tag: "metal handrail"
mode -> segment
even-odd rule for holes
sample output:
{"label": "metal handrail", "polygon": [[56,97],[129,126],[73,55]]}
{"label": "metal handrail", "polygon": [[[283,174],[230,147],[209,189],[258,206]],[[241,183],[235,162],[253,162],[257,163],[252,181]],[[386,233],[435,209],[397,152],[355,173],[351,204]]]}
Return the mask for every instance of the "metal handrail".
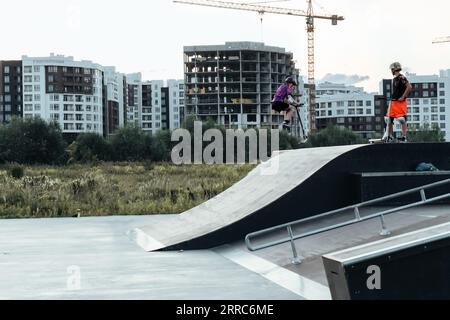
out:
{"label": "metal handrail", "polygon": [[[357,223],[380,217],[382,229],[381,235],[385,236],[390,234],[385,222],[384,216],[392,213],[419,206],[435,202],[443,199],[450,198],[450,193],[445,194],[432,198],[427,198],[425,190],[448,184],[450,184],[450,179],[440,181],[387,196],[364,202],[358,204],[335,210],[311,217],[298,220],[270,228],[248,234],[245,239],[247,247],[250,251],[255,251],[290,242],[292,247],[293,255],[293,263],[296,264],[302,263],[298,255],[294,241],[303,238]],[[346,222],[318,229],[298,235],[293,235],[292,226],[330,216],[348,210],[353,210],[355,218]],[[360,208],[397,198],[414,193],[419,192],[421,197],[421,201],[372,214],[365,217],[361,217],[360,212]],[[274,232],[283,229],[287,229],[288,236],[279,240],[269,242],[258,245],[253,245],[251,241],[252,238]]]}

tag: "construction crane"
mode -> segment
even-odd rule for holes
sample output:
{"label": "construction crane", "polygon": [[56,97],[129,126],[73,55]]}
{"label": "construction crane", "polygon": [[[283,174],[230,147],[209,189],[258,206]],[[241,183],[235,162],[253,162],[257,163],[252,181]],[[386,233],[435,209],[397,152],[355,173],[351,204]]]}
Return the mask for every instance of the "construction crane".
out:
{"label": "construction crane", "polygon": [[433,40],[433,44],[443,43],[448,42],[450,42],[450,36],[448,37],[444,37],[436,38]]}
{"label": "construction crane", "polygon": [[314,19],[320,19],[331,20],[333,25],[337,25],[338,21],[343,21],[345,17],[337,15],[314,15],[312,0],[306,0],[308,4],[308,8],[306,12],[302,10],[296,9],[284,8],[268,6],[264,6],[253,4],[222,1],[214,0],[175,0],[172,2],[177,3],[203,6],[239,10],[258,12],[261,15],[268,13],[284,15],[297,16],[306,17],[308,40],[308,78],[310,94],[310,106],[309,110],[310,118],[310,132],[316,132],[316,104],[315,100],[316,96],[315,83],[315,56],[314,45],[315,41],[314,37],[315,27]]}

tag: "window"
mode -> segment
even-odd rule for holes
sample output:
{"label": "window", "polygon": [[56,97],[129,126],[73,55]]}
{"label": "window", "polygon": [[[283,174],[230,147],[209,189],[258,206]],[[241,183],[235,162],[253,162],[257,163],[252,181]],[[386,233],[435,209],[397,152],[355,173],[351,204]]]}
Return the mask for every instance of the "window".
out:
{"label": "window", "polygon": [[432,121],[438,121],[438,115],[432,115],[431,118]]}
{"label": "window", "polygon": [[60,117],[59,118],[59,114],[55,113],[51,113],[53,114],[50,114],[50,119],[53,121],[59,121]]}
{"label": "window", "polygon": [[34,80],[32,80],[32,76],[24,76],[24,82],[26,83],[30,83]]}
{"label": "window", "polygon": [[345,110],[341,109],[338,109],[337,111],[337,115],[344,115],[345,114]]}
{"label": "window", "polygon": [[413,117],[413,121],[418,121],[416,122],[420,121],[420,116],[418,115],[414,115]]}
{"label": "window", "polygon": [[4,92],[6,93],[10,93],[10,86],[9,85],[5,85],[4,88]]}
{"label": "window", "polygon": [[363,101],[357,101],[357,107],[362,107],[363,105]]}
{"label": "window", "polygon": [[31,104],[25,104],[24,106],[24,110],[25,112],[29,112],[33,111],[33,105]]}
{"label": "window", "polygon": [[428,91],[424,91],[423,94],[424,97],[429,97],[429,92]]}
{"label": "window", "polygon": [[355,107],[355,101],[348,101],[348,107]]}
{"label": "window", "polygon": [[86,115],[86,121],[92,121],[92,116],[93,115],[90,114]]}
{"label": "window", "polygon": [[441,129],[445,129],[446,128],[446,124],[445,123],[441,123],[440,126]]}
{"label": "window", "polygon": [[433,113],[437,113],[438,111],[438,107],[431,107],[431,112]]}
{"label": "window", "polygon": [[83,119],[83,115],[79,114],[77,114],[76,117],[76,121],[85,121]]}
{"label": "window", "polygon": [[9,73],[10,71],[10,70],[9,66],[4,66],[4,73]]}
{"label": "window", "polygon": [[35,94],[34,97],[34,101],[40,101],[41,99],[41,98],[40,94]]}
{"label": "window", "polygon": [[418,99],[413,99],[413,105],[419,105],[420,104],[420,100]]}
{"label": "window", "polygon": [[445,99],[440,99],[439,102],[441,104],[445,104]]}
{"label": "window", "polygon": [[33,96],[31,95],[24,95],[24,101],[29,102],[33,101]]}
{"label": "window", "polygon": [[86,75],[90,75],[91,73],[91,69],[84,68],[83,73]]}
{"label": "window", "polygon": [[33,87],[30,85],[25,85],[24,88],[24,92],[32,92]]}
{"label": "window", "polygon": [[34,78],[34,82],[40,82],[40,76],[39,75],[35,75]]}
{"label": "window", "polygon": [[77,123],[76,126],[76,130],[79,131],[85,130],[82,128],[84,128],[83,124],[81,124]]}
{"label": "window", "polygon": [[54,86],[52,85],[48,85],[48,92],[54,92]]}
{"label": "window", "polygon": [[429,99],[424,99],[423,102],[424,105],[428,105],[429,103]]}
{"label": "window", "polygon": [[337,101],[337,107],[344,107],[344,101]]}
{"label": "window", "polygon": [[59,104],[50,104],[50,110],[53,111],[59,111]]}
{"label": "window", "polygon": [[337,123],[340,124],[344,124],[345,122],[345,118],[341,117],[337,118]]}
{"label": "window", "polygon": [[423,108],[423,110],[424,113],[429,113],[430,111],[431,110],[427,107]]}
{"label": "window", "polygon": [[86,111],[89,112],[91,112],[92,108],[92,106],[91,105],[87,105],[86,107]]}
{"label": "window", "polygon": [[41,109],[41,105],[39,104],[35,104],[34,109],[36,111],[40,111]]}
{"label": "window", "polygon": [[32,66],[24,66],[24,73],[32,73]]}
{"label": "window", "polygon": [[355,109],[349,109],[348,112],[349,115],[355,115]]}
{"label": "window", "polygon": [[418,107],[414,107],[413,109],[413,113],[420,113],[420,108]]}
{"label": "window", "polygon": [[362,109],[357,109],[357,114],[359,115],[363,115],[364,114],[364,110]]}
{"label": "window", "polygon": [[35,85],[34,87],[34,91],[40,91],[40,85]]}
{"label": "window", "polygon": [[436,105],[438,100],[436,98],[432,98],[434,99],[431,99],[431,103],[432,105]]}
{"label": "window", "polygon": [[369,107],[373,106],[372,105],[372,101],[368,100],[366,102],[366,106]]}
{"label": "window", "polygon": [[4,79],[4,83],[9,83],[10,81],[10,77],[9,76],[5,76]]}
{"label": "window", "polygon": [[366,109],[366,113],[367,115],[371,115],[372,113],[372,109]]}
{"label": "window", "polygon": [[441,115],[440,118],[441,121],[445,121],[446,120],[446,116],[445,115]]}
{"label": "window", "polygon": [[441,113],[445,113],[446,111],[445,107],[440,107],[440,111]]}
{"label": "window", "polygon": [[48,72],[50,72],[54,73],[58,72],[58,67],[56,66],[49,66],[48,68]]}

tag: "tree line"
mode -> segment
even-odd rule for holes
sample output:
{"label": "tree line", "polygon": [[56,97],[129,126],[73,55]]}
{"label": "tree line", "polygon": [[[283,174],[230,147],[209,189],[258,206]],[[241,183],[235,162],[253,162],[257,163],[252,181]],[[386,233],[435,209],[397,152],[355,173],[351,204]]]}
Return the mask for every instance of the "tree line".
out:
{"label": "tree line", "polygon": [[[89,163],[99,161],[128,162],[141,161],[164,162],[171,160],[171,151],[178,142],[171,142],[172,131],[162,130],[154,135],[149,135],[136,126],[127,126],[118,130],[114,135],[106,138],[95,133],[85,133],[78,135],[75,141],[68,143],[65,139],[60,127],[57,123],[48,123],[40,118],[28,119],[15,118],[9,124],[0,124],[0,163],[37,164],[62,165],[74,163]],[[331,126],[310,137],[307,143],[303,144],[296,138],[284,132],[280,133],[279,149],[284,150],[314,147],[368,143],[350,130]],[[444,137],[439,128],[424,128],[410,134],[410,142],[439,142],[444,141]],[[217,125],[214,121],[210,120],[203,123],[203,131],[210,129],[217,129],[225,133],[225,127]],[[182,127],[193,134],[195,117],[190,116],[185,121]]]}

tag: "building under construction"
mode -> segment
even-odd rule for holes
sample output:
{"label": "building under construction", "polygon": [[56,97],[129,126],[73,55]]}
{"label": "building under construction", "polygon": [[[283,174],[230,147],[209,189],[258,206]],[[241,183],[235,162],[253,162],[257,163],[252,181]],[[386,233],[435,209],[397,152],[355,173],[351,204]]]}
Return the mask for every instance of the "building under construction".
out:
{"label": "building under construction", "polygon": [[201,120],[213,119],[217,123],[228,127],[241,128],[278,127],[281,115],[272,113],[271,101],[279,85],[283,84],[287,76],[294,76],[298,78],[299,72],[295,67],[292,53],[286,52],[284,48],[266,46],[262,43],[248,42],[228,42],[224,45],[194,46],[184,47],[185,80],[186,96],[186,114],[195,114]]}

